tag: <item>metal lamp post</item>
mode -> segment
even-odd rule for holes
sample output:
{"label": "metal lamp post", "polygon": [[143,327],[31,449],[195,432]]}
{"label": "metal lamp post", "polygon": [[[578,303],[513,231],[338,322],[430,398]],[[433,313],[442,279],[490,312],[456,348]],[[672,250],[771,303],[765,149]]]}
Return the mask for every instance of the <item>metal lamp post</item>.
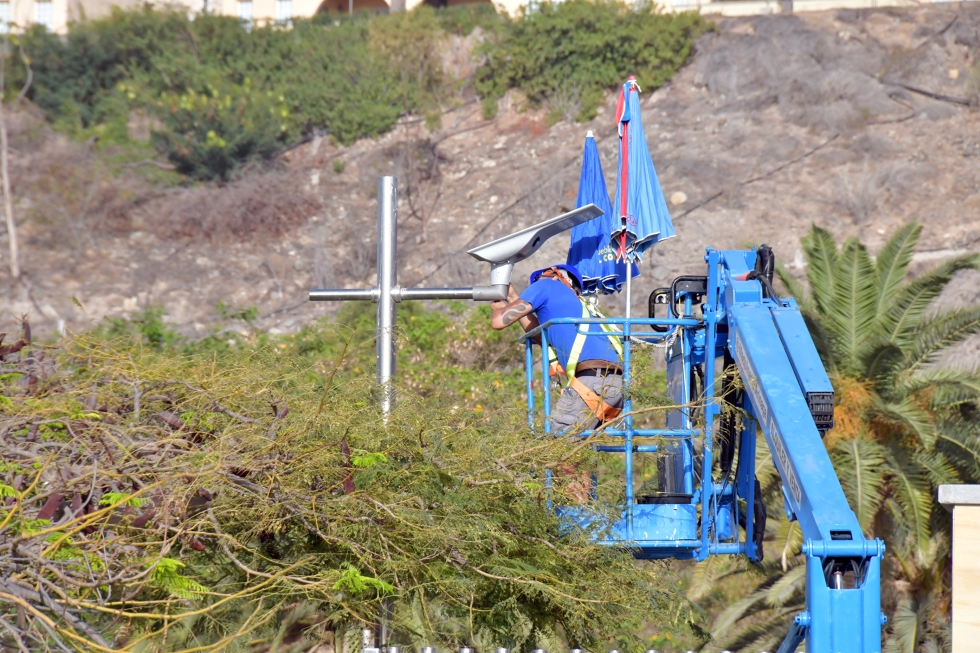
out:
{"label": "metal lamp post", "polygon": [[387,420],[395,404],[395,396],[393,380],[396,365],[394,341],[394,333],[396,322],[396,304],[406,300],[463,299],[482,301],[502,300],[506,298],[507,286],[503,285],[450,288],[403,288],[397,284],[397,181],[395,177],[383,176],[378,179],[378,228],[377,285],[369,289],[316,289],[309,292],[309,301],[372,301],[378,304],[376,352],[377,381],[381,389],[381,406],[383,417]]}
{"label": "metal lamp post", "polygon": [[393,377],[395,373],[394,333],[396,322],[396,304],[406,300],[456,299],[461,300],[490,301],[506,299],[512,271],[515,264],[533,254],[550,238],[588,220],[601,216],[603,212],[593,203],[470,250],[469,255],[491,265],[490,286],[442,288],[403,288],[397,284],[397,181],[395,177],[383,176],[378,179],[378,240],[377,285],[368,289],[314,289],[309,292],[309,301],[372,301],[378,304],[376,349],[377,381],[381,388],[381,406],[383,418],[387,421],[395,403]]}

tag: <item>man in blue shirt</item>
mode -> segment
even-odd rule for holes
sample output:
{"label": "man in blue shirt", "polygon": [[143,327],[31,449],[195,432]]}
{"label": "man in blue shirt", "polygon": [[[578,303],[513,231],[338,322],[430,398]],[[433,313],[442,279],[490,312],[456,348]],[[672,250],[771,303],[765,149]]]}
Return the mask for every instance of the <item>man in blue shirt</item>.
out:
{"label": "man in blue shirt", "polygon": [[[623,403],[623,380],[619,340],[617,336],[583,336],[578,329],[585,331],[586,325],[552,325],[547,332],[548,340],[567,376],[568,383],[554,407],[551,416],[553,429],[556,434],[592,429],[619,414]],[[526,332],[552,319],[591,317],[580,295],[582,284],[581,276],[574,266],[556,265],[531,274],[529,287],[518,296],[512,285],[509,289],[507,301],[498,301],[491,304],[491,326],[499,331],[519,321]],[[603,333],[599,325],[591,324],[587,328],[590,333]]]}

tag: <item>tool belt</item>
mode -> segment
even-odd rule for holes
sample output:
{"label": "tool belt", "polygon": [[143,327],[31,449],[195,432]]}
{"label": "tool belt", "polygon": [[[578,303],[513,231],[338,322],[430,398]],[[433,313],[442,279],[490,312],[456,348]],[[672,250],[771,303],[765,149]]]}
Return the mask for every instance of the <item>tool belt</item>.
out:
{"label": "tool belt", "polygon": [[[614,419],[621,413],[621,409],[611,406],[607,403],[597,394],[576,377],[572,377],[569,381],[569,387],[576,391],[587,405],[590,410],[601,422],[605,422]],[[600,373],[608,373],[608,370],[596,370],[583,370],[580,374],[584,376],[591,372]]]}

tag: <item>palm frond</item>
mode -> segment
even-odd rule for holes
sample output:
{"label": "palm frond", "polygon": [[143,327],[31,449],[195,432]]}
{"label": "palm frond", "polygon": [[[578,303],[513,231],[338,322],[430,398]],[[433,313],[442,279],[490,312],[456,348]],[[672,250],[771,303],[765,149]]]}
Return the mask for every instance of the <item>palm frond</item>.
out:
{"label": "palm frond", "polygon": [[877,330],[880,335],[904,348],[914,336],[916,328],[934,301],[959,270],[976,269],[980,264],[980,255],[971,254],[946,261],[901,287],[897,293],[887,313],[880,316]]}
{"label": "palm frond", "polygon": [[884,476],[883,464],[886,458],[886,452],[881,445],[862,435],[855,438],[837,441],[830,453],[831,458],[846,496],[857,517],[862,529],[867,530],[880,505]]}
{"label": "palm frond", "polygon": [[912,435],[926,447],[934,447],[936,436],[936,425],[932,416],[910,398],[906,396],[896,401],[887,401],[877,397],[873,403],[868,416],[874,421],[896,428]]}
{"label": "palm frond", "polygon": [[964,477],[970,479],[980,479],[980,428],[975,420],[957,419],[948,419],[938,423],[937,434],[937,450],[943,453],[947,461],[955,468],[963,472]]}
{"label": "palm frond", "polygon": [[899,386],[901,393],[908,395],[927,390],[931,391],[931,399],[932,409],[939,410],[958,406],[966,402],[977,401],[980,397],[980,370],[962,367],[935,367],[921,370],[902,380]]}
{"label": "palm frond", "polygon": [[876,335],[866,341],[858,355],[859,367],[858,365],[859,375],[872,381],[876,387],[886,392],[893,387],[897,373],[902,370],[906,355],[898,346],[880,335]]}
{"label": "palm frond", "polygon": [[858,359],[864,343],[873,336],[876,322],[876,307],[878,294],[874,267],[866,249],[858,240],[851,238],[845,242],[839,255],[834,273],[834,291],[825,315],[831,328],[837,349],[846,367],[856,371],[859,366]]}
{"label": "palm frond", "polygon": [[720,556],[710,556],[695,566],[692,576],[691,583],[687,593],[688,598],[693,601],[699,601],[705,598],[715,588],[716,584],[728,565],[728,561]]}
{"label": "palm frond", "polygon": [[944,649],[937,639],[929,638],[923,642],[921,649],[921,653],[944,653]]}
{"label": "palm frond", "polygon": [[926,472],[918,463],[910,458],[909,453],[897,445],[888,447],[889,478],[895,490],[896,501],[901,510],[901,515],[915,539],[917,551],[928,547],[931,536],[930,517],[933,504],[932,495],[932,488]]}
{"label": "palm frond", "polygon": [[949,461],[943,452],[935,449],[930,450],[920,449],[915,452],[915,459],[922,469],[932,486],[936,486],[944,484],[956,484],[961,482],[961,477],[956,469]]}
{"label": "palm frond", "polygon": [[886,641],[884,651],[891,651],[895,653],[914,653],[919,633],[920,618],[914,600],[910,598],[903,598],[898,602],[892,619],[889,636]]}
{"label": "palm frond", "polygon": [[903,226],[890,238],[876,258],[875,263],[878,282],[878,299],[875,313],[879,315],[887,312],[896,296],[901,285],[905,278],[922,230],[923,225],[913,222]]}
{"label": "palm frond", "polygon": [[764,493],[766,493],[778,487],[781,480],[779,474],[774,465],[771,453],[768,448],[768,444],[761,432],[757,432],[756,437],[756,447],[755,476],[759,481]]}
{"label": "palm frond", "polygon": [[802,284],[791,274],[786,269],[783,265],[777,264],[775,270],[776,275],[786,290],[796,301],[801,311],[806,312],[814,311],[815,307],[808,297]]}
{"label": "palm frond", "polygon": [[832,235],[825,229],[812,225],[809,233],[801,241],[807,264],[806,274],[812,298],[819,312],[827,312],[834,292],[835,280],[834,276],[837,265],[838,253],[836,244]]}
{"label": "palm frond", "polygon": [[[718,646],[726,650],[742,651],[768,650],[771,646],[771,642],[781,642],[789,631],[792,618],[806,607],[802,604],[775,611],[772,615],[761,621],[746,626],[730,636],[720,639]],[[766,649],[761,649],[762,645],[770,644]],[[712,631],[713,636],[716,640],[720,638]]]}
{"label": "palm frond", "polygon": [[789,571],[771,586],[767,593],[766,600],[767,604],[771,607],[776,608],[784,607],[795,599],[801,598],[802,593],[805,589],[805,579],[806,565],[799,565]]}
{"label": "palm frond", "polygon": [[980,332],[980,307],[973,307],[948,311],[921,322],[909,349],[909,357],[907,368],[911,373],[924,365],[932,362],[940,351],[962,341],[970,335]]}
{"label": "palm frond", "polygon": [[759,604],[764,604],[768,593],[768,585],[772,583],[767,581],[759,588],[747,596],[730,605],[717,616],[711,630],[713,637],[717,638],[726,634],[731,627],[743,618]]}

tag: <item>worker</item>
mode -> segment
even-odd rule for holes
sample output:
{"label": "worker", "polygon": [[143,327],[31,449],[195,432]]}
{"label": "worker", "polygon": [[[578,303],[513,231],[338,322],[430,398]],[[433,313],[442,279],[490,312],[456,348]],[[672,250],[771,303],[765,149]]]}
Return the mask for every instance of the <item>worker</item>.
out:
{"label": "worker", "polygon": [[[551,413],[553,431],[557,434],[573,434],[577,431],[594,429],[597,425],[618,416],[623,404],[623,386],[622,347],[618,336],[584,336],[577,325],[552,325],[547,332],[548,342],[567,378],[567,383]],[[527,332],[550,320],[560,318],[588,318],[596,316],[581,296],[582,278],[575,266],[559,264],[531,273],[529,287],[520,295],[509,285],[507,299],[491,303],[491,326],[499,331],[518,321]],[[595,332],[603,330],[599,325],[590,324],[587,330]]]}

